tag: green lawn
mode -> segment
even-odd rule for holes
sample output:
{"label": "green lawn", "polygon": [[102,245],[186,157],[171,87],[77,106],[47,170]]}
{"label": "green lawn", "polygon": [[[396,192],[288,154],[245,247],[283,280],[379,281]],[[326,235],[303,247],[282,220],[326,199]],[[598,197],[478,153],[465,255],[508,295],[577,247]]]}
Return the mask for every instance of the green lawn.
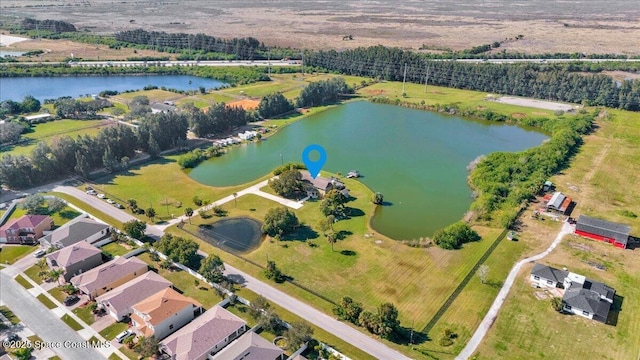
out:
{"label": "green lawn", "polygon": [[59,307],[52,301],[43,293],[43,294],[38,295],[36,298],[42,303],[49,309],[53,309]]}
{"label": "green lawn", "polygon": [[75,331],[79,331],[79,330],[83,329],[83,326],[81,325],[75,320],[70,316],[67,314],[66,314],[61,317],[61,320],[64,322]]}
{"label": "green lawn", "polygon": [[95,318],[92,312],[89,308],[89,307],[85,305],[86,306],[80,306],[74,309],[73,312],[75,314],[81,319],[88,325],[90,325],[94,323],[95,322]]}
{"label": "green lawn", "polygon": [[116,353],[113,353],[109,356],[108,360],[122,360]]}
{"label": "green lawn", "polygon": [[38,342],[38,343],[42,343],[43,342],[41,338],[40,338],[36,335],[32,335],[27,338],[32,344]]}
{"label": "green lawn", "polygon": [[8,245],[4,244],[0,251],[0,263],[5,264],[12,264],[23,257],[29,254],[38,248],[34,246],[24,245]]}
{"label": "green lawn", "polygon": [[112,242],[108,244],[101,247],[100,249],[104,252],[108,253],[115,257],[116,256],[121,256],[133,250],[134,249],[128,249],[121,245],[116,242]]}
{"label": "green lawn", "polygon": [[69,136],[73,138],[79,135],[86,135],[95,136],[103,126],[107,126],[112,123],[102,120],[57,120],[55,121],[38,124],[33,127],[33,132],[23,135],[21,139],[25,139],[28,141],[12,146],[5,146],[0,149],[3,153],[6,152],[12,155],[28,155],[36,146],[38,142],[43,141],[50,142],[56,136]]}
{"label": "green lawn", "polygon": [[57,356],[53,356],[53,357],[48,358],[48,360],[62,360],[61,358]]}
{"label": "green lawn", "polygon": [[11,322],[11,324],[15,325],[20,323],[20,319],[6,306],[2,305],[1,307],[0,305],[0,313]]}
{"label": "green lawn", "polygon": [[49,195],[54,195],[76,206],[86,212],[119,229],[122,229],[122,223],[119,221],[92,207],[70,195],[55,192],[47,193]]}
{"label": "green lawn", "polygon": [[99,334],[108,340],[112,340],[120,333],[124,331],[129,327],[126,323],[116,322],[115,322],[99,332]]}
{"label": "green lawn", "polygon": [[128,358],[132,360],[136,360],[140,359],[139,354],[137,354],[134,350],[130,349],[129,350],[126,346],[122,346],[119,350],[128,357]]}
{"label": "green lawn", "polygon": [[15,278],[16,283],[17,282],[26,289],[30,289],[34,286],[23,277],[21,275],[17,275]]}
{"label": "green lawn", "polygon": [[57,212],[49,214],[50,217],[54,220],[54,224],[59,227],[59,226],[63,225],[72,220],[82,214],[66,205],[64,208]]}
{"label": "green lawn", "polygon": [[47,265],[45,263],[45,266],[41,269],[38,265],[34,265],[24,271],[25,275],[26,275],[38,284],[42,284],[45,280],[37,274],[42,270],[47,270],[49,269]]}
{"label": "green lawn", "polygon": [[62,303],[64,300],[68,295],[68,294],[62,291],[60,287],[56,287],[50,290],[49,289],[49,293],[56,299]]}

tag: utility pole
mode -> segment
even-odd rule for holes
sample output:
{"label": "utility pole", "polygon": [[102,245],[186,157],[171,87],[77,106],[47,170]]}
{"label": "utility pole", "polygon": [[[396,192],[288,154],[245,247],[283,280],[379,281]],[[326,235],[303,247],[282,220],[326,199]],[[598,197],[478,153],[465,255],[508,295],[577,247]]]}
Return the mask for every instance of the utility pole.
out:
{"label": "utility pole", "polygon": [[302,52],[302,59],[301,64],[302,68],[301,69],[302,73],[302,77],[304,77],[304,52]]}
{"label": "utility pole", "polygon": [[271,72],[270,65],[271,67],[270,58],[270,50],[269,48],[268,55],[268,75],[270,78]]}
{"label": "utility pole", "polygon": [[429,64],[427,67],[427,71],[425,79],[425,87],[424,92],[427,93],[427,87],[429,76]]}
{"label": "utility pole", "polygon": [[407,73],[407,64],[405,63],[404,68],[403,83],[402,92],[403,97],[405,93],[406,71]]}

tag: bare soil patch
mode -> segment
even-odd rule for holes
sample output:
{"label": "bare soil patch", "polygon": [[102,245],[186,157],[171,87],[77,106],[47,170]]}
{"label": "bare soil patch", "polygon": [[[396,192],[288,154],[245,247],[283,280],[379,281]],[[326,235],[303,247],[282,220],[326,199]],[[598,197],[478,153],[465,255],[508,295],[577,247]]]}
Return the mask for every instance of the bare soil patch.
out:
{"label": "bare soil patch", "polygon": [[575,105],[566,104],[557,102],[550,101],[546,101],[534,99],[517,97],[506,96],[502,96],[493,100],[500,103],[543,109],[555,111],[559,110],[564,111],[568,111],[573,110]]}
{"label": "bare soil patch", "polygon": [[246,110],[252,110],[257,108],[260,102],[261,101],[250,99],[241,99],[243,100],[238,100],[227,103],[227,106],[233,106],[240,107]]}
{"label": "bare soil patch", "polygon": [[527,114],[521,113],[512,113],[511,116],[517,119],[521,119],[527,116],[525,115]]}

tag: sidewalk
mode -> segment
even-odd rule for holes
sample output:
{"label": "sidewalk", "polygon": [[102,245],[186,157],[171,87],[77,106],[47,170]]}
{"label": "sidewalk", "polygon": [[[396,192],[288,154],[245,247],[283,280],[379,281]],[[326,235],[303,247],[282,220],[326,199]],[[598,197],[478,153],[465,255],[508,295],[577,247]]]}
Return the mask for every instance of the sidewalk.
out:
{"label": "sidewalk", "polygon": [[[104,343],[111,343],[98,333],[98,332],[88,325],[74,313],[55,298],[38,284],[21,271],[13,266],[7,265],[1,271],[9,275],[14,278],[18,275],[20,275],[34,287],[27,290],[34,297],[44,294],[47,298],[53,302],[57,307],[49,310],[59,318],[65,315],[70,317],[83,327],[83,329],[76,332],[85,340],[89,340],[93,337]],[[106,358],[115,353],[122,359],[128,359],[128,357],[119,350],[114,348],[111,345],[107,347],[105,346],[94,348],[98,351]]]}

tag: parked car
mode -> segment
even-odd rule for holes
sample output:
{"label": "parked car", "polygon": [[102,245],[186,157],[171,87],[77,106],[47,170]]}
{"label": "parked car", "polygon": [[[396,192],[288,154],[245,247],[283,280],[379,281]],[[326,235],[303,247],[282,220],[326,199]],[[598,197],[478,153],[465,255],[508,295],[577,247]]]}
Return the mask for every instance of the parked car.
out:
{"label": "parked car", "polygon": [[91,186],[87,186],[86,185],[85,190],[89,191],[90,190],[94,190]]}
{"label": "parked car", "polygon": [[20,340],[20,338],[17,334],[13,334],[6,337],[2,340],[2,343],[7,343],[16,341]]}
{"label": "parked car", "polygon": [[105,199],[106,198],[105,194],[97,194],[97,197],[101,199]]}
{"label": "parked car", "polygon": [[76,295],[69,295],[71,296],[67,296],[64,300],[64,304],[67,306],[69,306],[75,303],[79,300],[79,297]]}
{"label": "parked car", "polygon": [[34,257],[39,258],[45,255],[46,253],[46,251],[42,249],[38,249],[40,250],[35,251],[33,255]]}
{"label": "parked car", "polygon": [[125,330],[116,336],[115,339],[118,343],[122,343],[124,340],[125,339],[133,335],[133,332],[130,330]]}
{"label": "parked car", "polygon": [[107,202],[110,204],[115,204],[115,201],[111,199],[106,199],[106,203]]}
{"label": "parked car", "polygon": [[89,190],[85,192],[88,194],[91,195],[97,195],[98,193],[94,190]]}
{"label": "parked car", "polygon": [[120,209],[124,209],[124,206],[123,205],[118,203],[117,203],[112,204],[117,208]]}

